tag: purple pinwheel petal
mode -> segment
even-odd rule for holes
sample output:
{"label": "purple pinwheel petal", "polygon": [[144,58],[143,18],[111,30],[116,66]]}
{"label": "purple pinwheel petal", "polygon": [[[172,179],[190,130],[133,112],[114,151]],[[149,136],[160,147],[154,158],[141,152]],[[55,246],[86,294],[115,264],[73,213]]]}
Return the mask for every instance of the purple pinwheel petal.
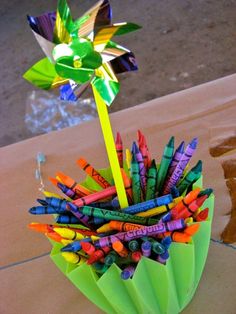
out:
{"label": "purple pinwheel petal", "polygon": [[134,54],[132,52],[128,52],[110,61],[110,63],[113,69],[116,74],[125,72],[138,70],[138,68]]}
{"label": "purple pinwheel petal", "polygon": [[96,33],[96,28],[99,27],[107,25],[110,25],[111,23],[112,14],[112,10],[110,5],[109,0],[104,0],[99,9],[95,20],[94,27]]}
{"label": "purple pinwheel petal", "polygon": [[53,42],[53,33],[56,17],[56,12],[48,12],[36,17],[30,16],[28,14],[27,18],[30,26],[32,30],[46,39],[52,42]]}

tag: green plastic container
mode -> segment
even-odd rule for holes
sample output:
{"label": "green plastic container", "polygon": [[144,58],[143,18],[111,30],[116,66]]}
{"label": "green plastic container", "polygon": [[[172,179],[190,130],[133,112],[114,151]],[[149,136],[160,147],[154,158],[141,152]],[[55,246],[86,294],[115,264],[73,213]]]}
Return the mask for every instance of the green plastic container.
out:
{"label": "green plastic container", "polygon": [[[79,266],[75,266],[66,262],[60,253],[61,244],[54,243],[51,253],[51,258],[57,266],[80,291],[92,302],[102,310],[107,313],[139,314],[171,314],[180,313],[191,300],[197,288],[203,271],[207,256],[209,247],[211,231],[211,226],[214,208],[214,195],[212,194],[205,202],[203,207],[209,207],[209,216],[207,221],[200,223],[200,229],[193,237],[193,242],[188,244],[176,243],[172,243],[169,250],[170,256],[165,266],[148,258],[143,257],[138,264],[132,279],[124,280],[120,278],[121,269],[117,265],[113,264],[102,276],[98,276],[92,267],[85,264]],[[89,188],[99,189],[99,186],[90,178],[86,178],[84,185],[91,187]],[[113,180],[109,169],[99,171],[109,182]],[[195,187],[202,187],[202,177],[195,183]]]}

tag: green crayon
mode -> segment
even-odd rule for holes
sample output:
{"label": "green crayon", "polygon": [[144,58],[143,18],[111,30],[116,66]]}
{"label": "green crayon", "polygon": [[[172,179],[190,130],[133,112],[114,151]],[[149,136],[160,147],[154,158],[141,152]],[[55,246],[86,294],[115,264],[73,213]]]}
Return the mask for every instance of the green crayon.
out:
{"label": "green crayon", "polygon": [[147,182],[146,193],[146,197],[145,201],[150,200],[155,198],[156,187],[157,169],[156,167],[155,160],[153,159],[150,167],[147,174]]}
{"label": "green crayon", "polygon": [[158,171],[157,176],[157,183],[156,188],[158,192],[159,196],[162,189],[167,173],[168,169],[172,159],[174,151],[174,136],[172,136],[169,141],[167,145],[165,146],[163,154]]}
{"label": "green crayon", "polygon": [[183,179],[177,186],[179,192],[181,196],[183,192],[194,182],[199,179],[202,173],[202,162],[200,159],[197,164],[189,171]]}
{"label": "green crayon", "polygon": [[134,154],[132,155],[131,166],[131,170],[132,186],[133,200],[134,204],[137,204],[141,202],[141,182],[139,172],[139,167],[138,163]]}
{"label": "green crayon", "polygon": [[89,206],[84,206],[76,209],[74,205],[73,208],[71,206],[71,210],[75,216],[78,211],[84,215],[100,218],[102,218],[109,221],[112,220],[122,221],[127,222],[135,223],[143,225],[152,225],[157,223],[158,221],[157,219],[145,217],[137,216],[125,213],[119,211],[115,211],[98,208]]}

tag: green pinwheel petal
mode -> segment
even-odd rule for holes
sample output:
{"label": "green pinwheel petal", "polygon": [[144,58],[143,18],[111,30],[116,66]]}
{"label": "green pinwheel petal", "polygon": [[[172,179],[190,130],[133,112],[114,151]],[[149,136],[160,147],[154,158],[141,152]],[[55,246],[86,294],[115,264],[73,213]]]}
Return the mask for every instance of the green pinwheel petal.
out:
{"label": "green pinwheel petal", "polygon": [[58,75],[57,75],[54,64],[51,63],[48,58],[44,58],[32,66],[23,76],[26,80],[30,82],[36,86],[43,89],[50,89],[55,79]]}
{"label": "green pinwheel petal", "polygon": [[[123,35],[137,30],[141,28],[142,28],[142,27],[134,23],[126,23],[123,25],[121,25],[114,35]],[[116,25],[115,23],[114,25]]]}
{"label": "green pinwheel petal", "polygon": [[74,68],[73,66],[67,65],[64,63],[57,62],[55,65],[55,68],[58,75],[64,78],[66,78],[71,79],[80,84],[84,83],[90,80],[92,77],[94,73],[94,70],[90,69],[82,68]]}
{"label": "green pinwheel petal", "polygon": [[60,43],[64,42],[68,43],[70,40],[70,30],[73,26],[73,22],[69,7],[66,0],[58,0],[57,12],[55,25],[54,30],[54,35],[53,42],[56,43]]}
{"label": "green pinwheel petal", "polygon": [[96,77],[92,80],[91,84],[96,88],[100,95],[103,99],[105,103],[106,103],[109,107],[118,93],[120,88],[120,86],[119,82],[117,82],[110,80],[103,79],[103,78]]}

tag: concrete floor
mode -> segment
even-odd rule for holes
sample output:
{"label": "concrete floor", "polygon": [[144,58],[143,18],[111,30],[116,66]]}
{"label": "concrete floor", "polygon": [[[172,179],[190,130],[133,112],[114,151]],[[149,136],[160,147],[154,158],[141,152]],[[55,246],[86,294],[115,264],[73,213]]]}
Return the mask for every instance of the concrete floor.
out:
{"label": "concrete floor", "polygon": [[[136,105],[145,101],[228,75],[236,72],[236,21],[235,17],[236,5],[236,0],[197,0],[193,1],[181,0],[145,0],[111,0],[113,11],[113,22],[129,21],[142,25],[141,30],[123,37],[116,38],[116,41],[127,47],[135,53],[139,64],[139,71],[135,73],[130,73],[120,76],[121,90],[110,111],[115,111]],[[0,111],[0,147],[34,136],[25,126],[24,119],[27,93],[35,89],[22,78],[22,74],[32,65],[44,56],[28,26],[26,19],[26,14],[36,15],[55,9],[57,1],[53,0],[42,1],[14,0],[10,1],[2,0],[0,10],[0,66],[1,72],[0,95],[1,102]],[[74,17],[78,17],[97,1],[91,0],[69,0]]]}

